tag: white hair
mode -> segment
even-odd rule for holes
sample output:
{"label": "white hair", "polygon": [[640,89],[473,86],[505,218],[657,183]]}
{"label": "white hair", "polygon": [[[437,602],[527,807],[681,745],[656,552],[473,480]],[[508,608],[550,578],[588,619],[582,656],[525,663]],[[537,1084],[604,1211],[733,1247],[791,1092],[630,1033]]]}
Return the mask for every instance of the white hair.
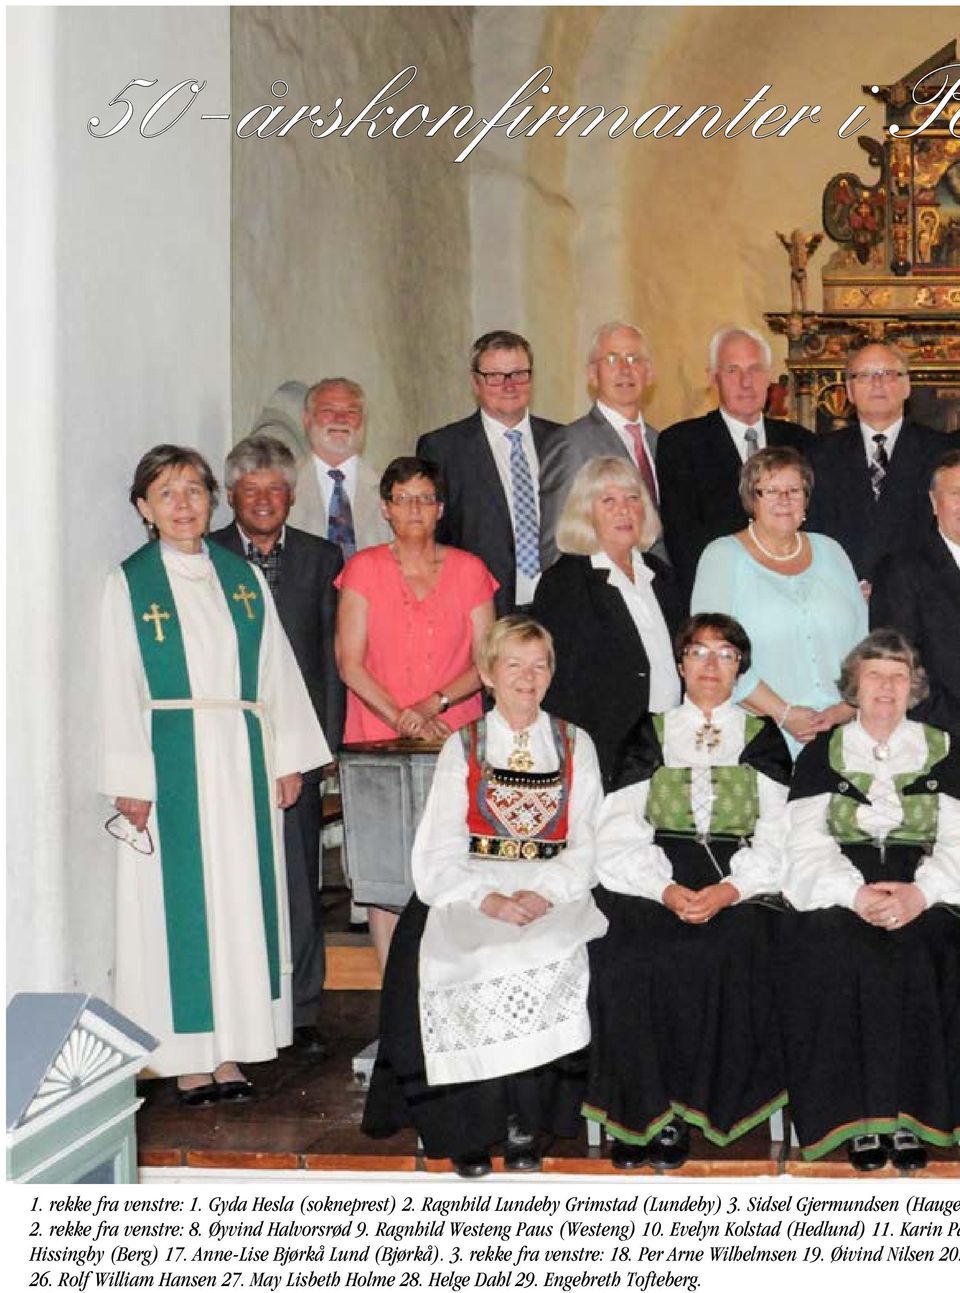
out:
{"label": "white hair", "polygon": [[617,330],[624,329],[635,333],[639,337],[645,355],[648,361],[651,357],[649,344],[643,330],[634,324],[618,320],[613,320],[600,325],[595,329],[592,335],[588,355],[588,362],[594,362],[601,338],[607,334]]}
{"label": "white hair", "polygon": [[755,343],[761,349],[767,368],[772,367],[772,353],[770,345],[764,337],[755,330],[744,326],[734,325],[721,328],[713,336],[710,342],[708,366],[711,375],[717,374],[719,353],[725,341],[735,337],[744,337]]}

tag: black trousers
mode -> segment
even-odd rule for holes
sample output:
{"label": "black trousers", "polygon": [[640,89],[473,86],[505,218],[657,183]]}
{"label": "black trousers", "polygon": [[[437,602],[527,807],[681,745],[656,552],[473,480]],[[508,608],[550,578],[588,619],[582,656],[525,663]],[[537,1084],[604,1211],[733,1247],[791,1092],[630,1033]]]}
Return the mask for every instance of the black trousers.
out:
{"label": "black trousers", "polygon": [[325,975],[325,956],[320,885],[322,810],[321,781],[305,781],[298,802],[284,811],[284,835],[291,935],[293,1015],[293,1027],[316,1024]]}

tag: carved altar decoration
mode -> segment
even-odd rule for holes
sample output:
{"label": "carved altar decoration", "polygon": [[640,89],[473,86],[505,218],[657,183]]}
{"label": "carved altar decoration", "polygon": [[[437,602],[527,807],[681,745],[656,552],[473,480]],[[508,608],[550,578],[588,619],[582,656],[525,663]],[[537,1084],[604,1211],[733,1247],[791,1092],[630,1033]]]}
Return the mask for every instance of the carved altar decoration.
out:
{"label": "carved altar decoration", "polygon": [[896,344],[909,358],[912,388],[909,409],[913,418],[946,431],[960,430],[960,72],[955,40],[891,85],[863,85],[862,90],[884,106],[883,139],[860,135],[857,140],[874,175],[867,181],[851,170],[831,177],[823,193],[823,226],[836,248],[821,269],[822,311],[807,310],[806,261],[816,247],[816,235],[794,230],[789,238],[776,234],[790,254],[791,310],[764,315],[772,331],[787,337],[791,416],[822,433],[845,423],[852,412],[843,378],[847,351],[870,341]]}

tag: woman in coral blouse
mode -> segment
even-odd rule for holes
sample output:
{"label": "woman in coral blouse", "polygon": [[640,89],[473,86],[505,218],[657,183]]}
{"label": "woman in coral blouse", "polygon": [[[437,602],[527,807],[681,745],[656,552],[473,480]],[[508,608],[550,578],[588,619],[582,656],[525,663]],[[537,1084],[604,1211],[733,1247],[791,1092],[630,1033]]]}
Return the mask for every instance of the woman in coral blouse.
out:
{"label": "woman in coral blouse", "polygon": [[[481,716],[480,678],[474,660],[475,646],[494,621],[493,595],[499,585],[481,561],[469,553],[436,543],[435,531],[443,509],[443,484],[439,466],[414,457],[400,457],[391,462],[379,483],[383,513],[395,535],[393,542],[364,549],[351,558],[336,582],[340,595],[336,640],[338,668],[348,691],[344,739],[346,743],[404,738],[443,742],[451,732]],[[370,928],[382,969],[397,916],[395,912],[369,907]]]}

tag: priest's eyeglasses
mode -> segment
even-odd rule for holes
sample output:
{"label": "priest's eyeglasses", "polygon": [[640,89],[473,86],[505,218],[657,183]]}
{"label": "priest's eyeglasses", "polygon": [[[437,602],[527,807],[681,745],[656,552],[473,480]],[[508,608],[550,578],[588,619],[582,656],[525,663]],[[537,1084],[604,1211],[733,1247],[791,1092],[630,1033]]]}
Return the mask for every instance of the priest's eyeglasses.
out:
{"label": "priest's eyeglasses", "polygon": [[728,666],[739,663],[742,654],[736,649],[727,645],[716,648],[711,647],[701,643],[692,643],[683,648],[683,656],[703,662],[712,657],[716,658],[720,663]]}
{"label": "priest's eyeglasses", "polygon": [[475,369],[476,375],[482,378],[489,387],[495,388],[502,387],[508,380],[516,385],[526,385],[531,381],[532,369],[528,367],[505,372],[496,370],[486,371]]}
{"label": "priest's eyeglasses", "polygon": [[142,831],[138,831],[123,814],[118,812],[104,823],[104,828],[109,835],[132,848],[136,852],[149,856],[154,853],[154,844],[148,827]]}

